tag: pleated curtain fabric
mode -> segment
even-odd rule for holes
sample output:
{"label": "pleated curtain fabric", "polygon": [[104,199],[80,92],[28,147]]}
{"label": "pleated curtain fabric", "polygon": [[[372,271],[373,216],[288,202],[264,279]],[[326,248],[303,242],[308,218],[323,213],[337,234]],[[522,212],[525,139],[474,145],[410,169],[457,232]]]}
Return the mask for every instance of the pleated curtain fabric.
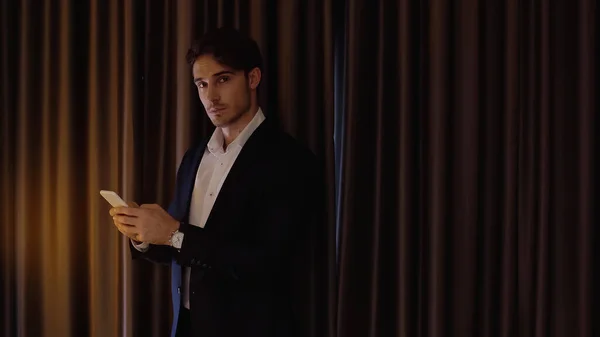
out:
{"label": "pleated curtain fabric", "polygon": [[598,172],[599,122],[596,95],[598,84],[598,7],[595,1],[584,0],[574,1],[384,1],[348,0],[346,4],[345,44],[343,82],[344,112],[340,218],[338,336],[565,336],[595,336],[600,333],[599,314],[599,235],[594,225],[598,222]]}
{"label": "pleated curtain fabric", "polygon": [[[333,62],[330,38],[331,5],[329,1],[98,1],[51,0],[40,3],[26,0],[1,2],[2,115],[0,125],[2,143],[1,244],[0,310],[1,336],[167,336],[171,325],[170,268],[130,259],[127,243],[115,229],[108,214],[110,206],[99,196],[99,189],[115,190],[127,200],[167,206],[172,196],[176,169],[186,149],[198,139],[208,136],[212,127],[198,99],[185,55],[192,40],[213,27],[233,26],[257,39],[265,60],[265,71],[260,93],[264,112],[318,154],[327,175],[333,176]],[[308,272],[303,302],[309,334],[333,336],[335,295],[335,225],[331,211],[319,233],[321,240],[311,253],[314,268]],[[328,185],[328,207],[333,208],[333,185]],[[283,19],[293,13],[294,20]]]}
{"label": "pleated curtain fabric", "polygon": [[310,255],[314,267],[304,275],[308,286],[302,296],[309,336],[380,336],[433,337],[454,336],[591,337],[600,335],[600,279],[598,222],[600,123],[596,99],[598,84],[598,6],[595,0],[558,1],[406,0],[106,1],[3,1],[0,6],[1,115],[0,120],[0,335],[14,336],[166,336],[171,324],[170,269],[143,261],[131,261],[126,242],[114,228],[99,189],[111,189],[136,202],[168,205],[172,194],[176,169],[187,147],[212,131],[193,86],[185,55],[191,41],[212,27],[235,26],[258,40],[266,68],[259,93],[266,115],[313,149],[321,159],[327,183],[327,213]]}

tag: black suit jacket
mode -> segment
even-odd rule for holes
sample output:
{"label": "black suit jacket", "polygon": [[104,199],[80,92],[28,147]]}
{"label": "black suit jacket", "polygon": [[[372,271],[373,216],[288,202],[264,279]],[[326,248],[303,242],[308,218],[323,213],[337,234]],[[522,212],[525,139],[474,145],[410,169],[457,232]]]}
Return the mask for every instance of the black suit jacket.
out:
{"label": "black suit jacket", "polygon": [[133,258],[145,258],[155,262],[172,264],[172,283],[175,329],[180,303],[181,266],[191,266],[190,300],[192,327],[194,333],[204,337],[219,336],[298,336],[304,337],[308,323],[295,295],[302,293],[299,275],[307,272],[310,237],[322,216],[323,207],[321,166],[313,153],[290,136],[278,129],[268,117],[248,139],[233,165],[218,195],[204,228],[187,223],[196,173],[205,150],[207,139],[186,152],[179,167],[174,198],[168,210],[171,215],[184,223],[180,229],[185,234],[181,250],[166,246],[151,246],[147,252],[141,253],[131,246]]}

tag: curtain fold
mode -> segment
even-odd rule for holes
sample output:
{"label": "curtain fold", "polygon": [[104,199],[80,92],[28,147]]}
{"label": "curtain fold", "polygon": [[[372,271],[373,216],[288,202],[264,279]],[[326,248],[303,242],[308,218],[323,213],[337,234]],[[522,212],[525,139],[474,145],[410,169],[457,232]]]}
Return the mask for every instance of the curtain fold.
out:
{"label": "curtain fold", "polygon": [[[8,336],[166,336],[171,326],[170,267],[131,260],[127,241],[116,231],[108,214],[109,206],[98,193],[102,188],[116,191],[127,200],[168,206],[173,190],[177,166],[188,147],[213,129],[200,103],[185,56],[192,40],[211,28],[227,25],[237,27],[257,39],[265,60],[265,72],[259,93],[264,112],[314,151],[322,161],[327,180],[333,181],[333,73],[331,9],[330,1],[174,1],[82,1],[52,0],[39,4],[29,1],[2,1],[0,47],[2,82],[0,93],[2,112],[0,123],[2,188],[0,195],[1,233],[0,334]],[[317,234],[322,238],[310,251],[314,267],[303,275],[307,284],[300,300],[309,335],[333,336],[335,307],[335,225],[331,211]],[[328,184],[328,207],[333,209],[333,184]],[[294,21],[279,19],[277,15],[299,14]]]}
{"label": "curtain fold", "polygon": [[597,5],[592,1],[561,2],[545,1],[522,2],[450,1],[382,1],[375,3],[357,0],[347,2],[346,22],[345,118],[340,231],[340,260],[338,336],[594,336],[600,326],[592,319],[598,312],[598,267],[593,261],[599,234],[591,227],[598,216],[592,205],[600,189],[593,173],[597,166],[598,126],[594,94],[597,90]]}
{"label": "curtain fold", "polygon": [[[16,216],[14,207],[16,168],[15,143],[16,131],[16,114],[7,112],[16,110],[17,100],[15,96],[16,90],[16,76],[18,72],[16,68],[17,53],[10,53],[2,52],[0,58],[0,65],[2,73],[1,80],[0,101],[2,112],[0,116],[0,137],[1,161],[0,170],[1,174],[0,207],[0,260],[1,265],[0,278],[0,287],[2,294],[2,303],[0,307],[0,333],[7,336],[15,331],[17,316],[16,275],[17,268],[16,263],[15,220]],[[13,37],[18,28],[18,21],[8,13],[20,14],[20,8],[15,2],[1,2],[0,19],[0,46],[4,52],[8,48],[19,49],[18,40]],[[9,44],[9,37],[13,42]]]}
{"label": "curtain fold", "polygon": [[3,242],[2,267],[2,333],[7,336],[82,335],[96,336],[117,335],[125,325],[127,308],[121,305],[129,295],[123,273],[128,260],[124,258],[124,241],[112,228],[107,213],[109,207],[97,192],[102,188],[122,192],[120,187],[123,180],[121,154],[132,144],[124,144],[121,126],[131,101],[123,96],[136,90],[131,84],[132,67],[125,52],[131,52],[133,11],[131,2],[123,5],[116,1],[107,2],[93,1],[88,2],[48,1],[41,5],[28,1],[3,3],[2,54],[2,137],[3,170],[2,179],[2,234]]}
{"label": "curtain fold", "polygon": [[597,58],[597,45],[593,38],[598,31],[597,12],[593,2],[579,1],[572,4],[541,2],[541,9],[533,5],[522,9],[530,20],[532,28],[522,40],[521,66],[530,70],[521,74],[521,81],[526,83],[527,97],[524,103],[522,129],[524,140],[520,168],[523,190],[519,198],[528,207],[521,207],[518,224],[523,227],[524,234],[519,236],[519,298],[520,332],[527,335],[540,336],[549,334],[557,336],[575,335],[587,336],[596,335],[600,326],[590,318],[598,314],[598,308],[592,300],[598,298],[598,267],[591,259],[599,234],[591,228],[598,215],[590,206],[598,192],[598,183],[592,173],[597,168],[598,158],[594,150],[598,145],[598,124],[595,98],[589,93],[597,90],[597,71],[595,62],[589,61]]}

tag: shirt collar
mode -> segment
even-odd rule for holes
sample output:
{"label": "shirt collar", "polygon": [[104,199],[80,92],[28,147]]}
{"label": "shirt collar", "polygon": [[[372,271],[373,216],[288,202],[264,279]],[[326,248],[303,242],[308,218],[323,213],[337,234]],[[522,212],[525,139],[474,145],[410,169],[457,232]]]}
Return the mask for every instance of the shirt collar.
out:
{"label": "shirt collar", "polygon": [[[258,111],[250,122],[246,126],[238,136],[228,146],[228,150],[234,146],[243,147],[249,138],[252,134],[265,119],[265,117],[260,107],[259,107]],[[217,127],[214,131],[207,145],[208,150],[213,154],[220,153],[224,153],[223,149],[224,139],[223,133],[221,128]]]}

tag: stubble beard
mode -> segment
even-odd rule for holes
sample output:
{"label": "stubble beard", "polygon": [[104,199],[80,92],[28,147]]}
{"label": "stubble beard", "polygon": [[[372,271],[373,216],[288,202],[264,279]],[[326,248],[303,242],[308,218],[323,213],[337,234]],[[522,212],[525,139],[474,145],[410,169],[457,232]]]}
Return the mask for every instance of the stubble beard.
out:
{"label": "stubble beard", "polygon": [[249,97],[249,93],[247,93],[247,99],[246,103],[243,108],[242,108],[234,113],[231,117],[225,120],[222,119],[217,116],[212,122],[217,127],[225,127],[233,125],[239,121],[245,114],[250,112],[249,111],[251,106],[250,98]]}

